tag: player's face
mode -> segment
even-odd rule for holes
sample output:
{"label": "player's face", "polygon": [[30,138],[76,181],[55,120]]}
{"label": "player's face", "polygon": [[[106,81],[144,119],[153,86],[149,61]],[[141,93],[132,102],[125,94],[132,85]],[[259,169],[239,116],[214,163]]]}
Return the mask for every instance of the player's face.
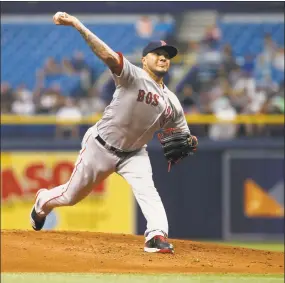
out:
{"label": "player's face", "polygon": [[168,71],[170,66],[170,59],[168,54],[165,50],[161,49],[159,49],[147,54],[146,56],[142,58],[143,67],[146,69],[150,70],[152,72],[156,75],[160,77],[164,76]]}

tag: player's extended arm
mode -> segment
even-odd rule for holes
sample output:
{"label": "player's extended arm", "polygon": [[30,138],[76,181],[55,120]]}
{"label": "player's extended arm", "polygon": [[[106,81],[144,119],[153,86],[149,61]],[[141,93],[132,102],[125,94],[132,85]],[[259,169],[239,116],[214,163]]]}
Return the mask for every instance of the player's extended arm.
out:
{"label": "player's extended arm", "polygon": [[53,20],[56,25],[62,25],[71,26],[78,30],[87,43],[95,54],[112,70],[115,74],[120,75],[121,71],[120,60],[120,56],[114,51],[105,43],[94,34],[87,28],[75,17],[66,13],[62,12],[58,12],[54,15]]}

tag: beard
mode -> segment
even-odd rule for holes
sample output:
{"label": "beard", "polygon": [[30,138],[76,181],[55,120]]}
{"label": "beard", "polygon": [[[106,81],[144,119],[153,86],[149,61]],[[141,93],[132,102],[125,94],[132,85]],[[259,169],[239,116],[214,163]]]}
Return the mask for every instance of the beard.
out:
{"label": "beard", "polygon": [[164,71],[162,71],[154,70],[153,73],[157,76],[162,78],[163,77],[168,73],[168,70]]}

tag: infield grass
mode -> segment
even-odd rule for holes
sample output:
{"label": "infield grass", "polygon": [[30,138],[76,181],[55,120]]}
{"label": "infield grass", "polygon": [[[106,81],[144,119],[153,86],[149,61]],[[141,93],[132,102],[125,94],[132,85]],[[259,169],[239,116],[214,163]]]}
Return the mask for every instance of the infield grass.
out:
{"label": "infield grass", "polygon": [[1,273],[1,283],[45,283],[49,282],[56,283],[125,283],[189,283],[260,283],[280,283],[285,281],[282,275],[212,275],[208,274],[200,275],[177,275],[173,274],[169,275],[148,275],[126,274],[85,274],[47,273]]}
{"label": "infield grass", "polygon": [[[215,242],[222,245],[223,245],[248,248],[261,250],[278,251],[284,252],[284,243],[281,242],[277,243],[278,242],[272,243],[250,242]],[[208,243],[214,243],[214,241],[210,242]]]}

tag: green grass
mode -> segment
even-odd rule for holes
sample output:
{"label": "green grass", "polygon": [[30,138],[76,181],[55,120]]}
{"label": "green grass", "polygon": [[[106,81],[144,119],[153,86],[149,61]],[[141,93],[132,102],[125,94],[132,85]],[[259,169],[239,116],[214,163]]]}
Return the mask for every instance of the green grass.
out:
{"label": "green grass", "polygon": [[256,249],[263,250],[276,251],[280,251],[284,252],[284,243],[269,243],[251,242],[221,242],[221,244],[232,246],[242,247]]}
{"label": "green grass", "polygon": [[56,283],[66,283],[64,282],[73,283],[177,283],[228,283],[279,283],[284,282],[283,276],[279,275],[231,275],[172,275],[148,275],[126,274],[79,274],[51,273],[1,273],[1,283],[45,283],[49,282]]}

